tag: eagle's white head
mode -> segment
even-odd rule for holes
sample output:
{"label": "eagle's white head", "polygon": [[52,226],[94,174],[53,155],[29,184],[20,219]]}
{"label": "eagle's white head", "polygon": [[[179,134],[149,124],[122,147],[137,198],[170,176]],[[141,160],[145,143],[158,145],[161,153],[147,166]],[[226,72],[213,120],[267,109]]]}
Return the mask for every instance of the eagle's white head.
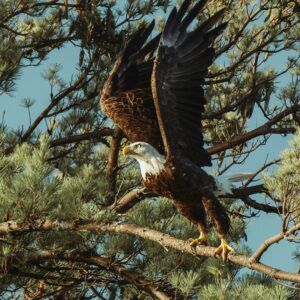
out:
{"label": "eagle's white head", "polygon": [[123,148],[123,154],[132,157],[137,160],[140,166],[142,176],[145,181],[146,177],[146,174],[154,175],[158,175],[164,168],[164,164],[166,161],[165,157],[159,153],[156,149],[149,144],[144,142],[135,142]]}

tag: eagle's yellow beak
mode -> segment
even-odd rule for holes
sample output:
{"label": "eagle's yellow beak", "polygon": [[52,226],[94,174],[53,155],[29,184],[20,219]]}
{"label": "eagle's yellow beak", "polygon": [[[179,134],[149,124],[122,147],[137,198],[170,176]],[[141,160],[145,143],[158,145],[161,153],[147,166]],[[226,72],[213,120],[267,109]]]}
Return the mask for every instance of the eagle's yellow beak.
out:
{"label": "eagle's yellow beak", "polygon": [[132,153],[132,151],[130,147],[131,146],[125,146],[123,149],[123,154],[124,156],[128,155]]}

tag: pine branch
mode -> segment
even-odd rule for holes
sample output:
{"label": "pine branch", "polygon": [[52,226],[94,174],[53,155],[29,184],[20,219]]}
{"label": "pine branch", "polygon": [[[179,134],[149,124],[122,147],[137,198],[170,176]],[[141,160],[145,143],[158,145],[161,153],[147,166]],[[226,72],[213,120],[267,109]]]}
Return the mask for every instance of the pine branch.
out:
{"label": "pine branch", "polygon": [[223,115],[224,114],[228,112],[233,111],[244,102],[248,100],[249,98],[253,96],[254,91],[252,91],[243,95],[237,100],[232,103],[230,101],[230,104],[217,111],[208,113],[203,115],[202,119],[205,120],[221,119]]}
{"label": "pine branch", "polygon": [[256,10],[257,11],[253,11],[251,15],[248,15],[247,19],[246,19],[237,33],[233,36],[232,36],[230,41],[221,48],[217,50],[216,55],[216,57],[220,56],[222,54],[227,52],[230,48],[236,44],[238,40],[242,37],[245,31],[249,24],[254,21],[257,16],[263,11],[265,7],[268,3],[268,1],[266,1],[260,5]]}
{"label": "pine branch", "polygon": [[282,213],[282,206],[277,206],[279,207],[269,205],[267,204],[260,203],[252,199],[248,196],[241,196],[243,197],[239,197],[245,204],[255,209],[266,212],[267,213],[273,213],[278,214]]}
{"label": "pine branch", "polygon": [[21,138],[21,142],[23,142],[27,140],[40,123],[56,105],[70,93],[78,89],[85,81],[87,77],[87,75],[93,64],[95,58],[92,58],[89,63],[88,65],[82,73],[74,83],[74,84],[70,86],[61,92],[52,99],[51,98],[51,103],[45,108],[26,131]]}
{"label": "pine branch", "polygon": [[267,191],[265,187],[264,187],[262,183],[261,185],[249,186],[246,188],[242,187],[237,189],[233,189],[233,195],[227,195],[223,197],[230,198],[238,198],[242,200],[245,204],[255,209],[266,212],[267,213],[274,213],[278,214],[282,212],[282,207],[280,206],[273,206],[266,204],[260,203],[256,201],[255,201],[249,197],[250,195],[257,194],[266,193]]}
{"label": "pine branch", "polygon": [[[203,120],[205,120],[222,119],[223,114],[227,113],[228,112],[234,111],[243,103],[247,101],[253,97],[259,90],[262,87],[268,83],[272,82],[281,76],[287,73],[290,69],[291,68],[287,68],[282,71],[278,73],[271,78],[266,79],[259,82],[254,86],[253,85],[252,89],[245,94],[240,96],[237,100],[234,100],[230,101],[228,105],[222,108],[217,111],[215,111],[208,113],[204,113],[202,117]],[[227,80],[222,80],[222,79],[219,81],[229,81]],[[212,82],[216,84],[216,81]]]}
{"label": "pine branch", "polygon": [[241,135],[237,135],[233,137],[229,141],[215,145],[207,149],[210,155],[215,154],[232,148],[236,146],[244,143],[256,137],[269,134],[281,134],[294,133],[296,129],[292,128],[272,128],[272,126],[278,123],[287,116],[292,113],[299,110],[300,106],[299,104],[296,104],[286,109],[272,118],[264,124],[257,128],[253,130]]}
{"label": "pine branch", "polygon": [[[131,269],[128,269],[120,265],[116,262],[111,261],[111,259],[101,257],[95,255],[88,257],[86,253],[76,255],[64,252],[60,253],[56,253],[52,251],[46,250],[41,250],[39,251],[33,251],[24,256],[29,263],[39,263],[46,260],[60,260],[73,262],[84,263],[90,265],[98,266],[123,278],[127,283],[135,285],[139,289],[144,291],[157,299],[166,300],[170,299],[174,299],[174,295],[180,293],[170,288],[166,291],[161,287],[159,283],[152,280],[147,279],[140,273]],[[76,278],[76,281],[86,281]],[[93,282],[96,283],[97,279]]]}
{"label": "pine branch", "polygon": [[[25,271],[21,266],[20,268],[15,266],[9,265],[9,273],[10,275],[14,275],[20,277],[29,278],[39,280],[46,280],[57,283],[61,282],[63,280],[65,283],[65,285],[69,285],[69,283],[73,285],[78,285],[83,283],[94,284],[107,284],[108,280],[106,279],[92,277],[94,278],[89,278],[77,276],[61,275],[59,276],[51,275],[51,272],[44,273],[35,271]],[[36,260],[31,262],[28,258],[27,262],[31,263],[35,263],[40,261],[36,258]],[[60,269],[57,265],[55,270],[59,272]],[[12,260],[13,262],[13,257]]]}
{"label": "pine branch", "polygon": [[125,213],[135,205],[146,198],[157,197],[157,194],[154,193],[150,191],[145,187],[141,188],[138,188],[131,191],[127,193],[117,201],[116,206],[113,208],[115,209],[117,213]]}
{"label": "pine branch", "polygon": [[123,137],[123,133],[121,129],[118,127],[116,127],[112,136],[111,141],[110,150],[108,158],[107,173],[109,185],[109,191],[111,195],[108,200],[108,205],[112,204],[114,200],[116,187],[116,182],[118,167],[118,160],[121,143]]}
{"label": "pine branch", "polygon": [[[0,235],[6,235],[6,234],[35,232],[48,231],[91,232],[101,232],[120,233],[132,235],[156,242],[165,248],[171,248],[197,256],[214,257],[215,249],[216,248],[204,246],[191,247],[188,242],[175,238],[167,234],[151,229],[145,227],[141,227],[134,224],[122,224],[115,222],[116,223],[107,224],[92,222],[85,223],[81,222],[65,222],[46,220],[37,220],[29,224],[15,221],[9,221],[0,224]],[[270,276],[273,278],[292,282],[296,283],[300,283],[300,274],[287,272],[258,262],[253,262],[249,256],[243,255],[237,253],[229,254],[228,261],[240,266],[243,266],[248,268]],[[290,232],[286,231],[285,236]],[[299,230],[300,226],[294,231]]]}
{"label": "pine branch", "polygon": [[110,128],[108,128],[104,127],[106,128],[101,128],[101,129],[86,133],[78,135],[69,136],[61,138],[56,139],[51,141],[50,143],[50,147],[62,146],[68,144],[79,142],[87,140],[97,139],[113,135],[114,130]]}
{"label": "pine branch", "polygon": [[[65,145],[69,144],[78,143],[82,141],[91,140],[100,140],[98,141],[104,142],[102,138],[113,135],[114,131],[112,128],[104,127],[97,130],[77,135],[73,135],[59,138],[50,141],[50,147],[64,146]],[[4,154],[8,155],[12,153],[13,152],[15,147],[9,147],[4,150]],[[40,145],[38,144],[31,144],[35,147],[37,147]]]}
{"label": "pine branch", "polygon": [[[116,205],[113,207],[117,213],[121,213],[124,214],[138,203],[148,198],[157,197],[158,195],[149,190],[145,187],[141,187],[143,188],[138,188],[131,191],[127,193],[117,201]],[[258,185],[242,188],[233,189],[233,195],[227,195],[223,197],[230,198],[239,198],[243,200],[243,198],[254,194],[258,194],[262,193],[266,191],[262,184]],[[254,206],[250,205],[253,204],[249,202],[248,205],[254,208],[259,209],[264,211],[267,210],[275,211],[275,208],[263,204],[258,206],[253,203]],[[276,211],[278,214],[278,207]]]}

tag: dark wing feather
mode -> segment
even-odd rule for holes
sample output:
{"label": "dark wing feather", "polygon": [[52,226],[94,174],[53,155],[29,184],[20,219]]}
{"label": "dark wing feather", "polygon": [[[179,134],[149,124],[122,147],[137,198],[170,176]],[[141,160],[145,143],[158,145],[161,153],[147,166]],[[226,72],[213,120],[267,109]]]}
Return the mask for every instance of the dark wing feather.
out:
{"label": "dark wing feather", "polygon": [[201,121],[205,103],[204,91],[202,86],[205,81],[204,78],[207,74],[208,68],[213,62],[215,52],[212,44],[215,39],[224,29],[227,24],[222,24],[210,30],[220,19],[224,13],[224,9],[218,12],[195,30],[191,32],[187,32],[187,28],[199,13],[206,3],[206,0],[200,1],[194,6],[186,16],[185,15],[189,7],[190,1],[185,0],[177,13],[176,7],[172,11],[168,19],[162,36],[154,66],[152,76],[152,90],[159,124],[164,144],[168,156],[176,165],[176,159],[179,159],[183,155],[193,162],[201,166],[206,166],[211,165],[211,160],[209,155],[203,147],[203,138]]}
{"label": "dark wing feather", "polygon": [[[158,35],[145,45],[146,41],[153,30],[154,24],[153,20],[147,27],[143,27],[134,34],[124,50],[117,60],[108,80],[111,84],[110,95],[115,95],[122,92],[138,88],[151,88],[150,82],[153,65],[153,53],[157,48],[160,39],[160,35]],[[144,58],[148,56],[147,60]]]}
{"label": "dark wing feather", "polygon": [[158,151],[163,152],[163,146],[159,128],[157,121],[156,113],[151,90],[151,75],[153,67],[153,54],[156,50],[160,39],[160,35],[146,43],[154,27],[154,21],[152,23],[136,32],[131,39],[117,60],[110,75],[105,84],[101,94],[101,106],[104,113],[114,121],[124,132],[131,142],[143,141],[153,145]]}

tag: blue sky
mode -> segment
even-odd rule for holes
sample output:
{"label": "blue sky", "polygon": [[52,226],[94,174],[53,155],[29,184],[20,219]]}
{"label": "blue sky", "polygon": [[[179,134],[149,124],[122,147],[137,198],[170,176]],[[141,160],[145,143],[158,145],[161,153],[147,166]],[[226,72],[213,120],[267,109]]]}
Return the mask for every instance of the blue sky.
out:
{"label": "blue sky", "polygon": [[[17,82],[16,90],[11,96],[5,95],[0,95],[0,113],[5,112],[5,120],[10,128],[16,128],[21,125],[28,126],[29,123],[27,111],[21,105],[22,99],[29,97],[36,101],[31,110],[33,121],[43,109],[50,102],[49,93],[50,95],[48,82],[41,78],[41,73],[54,63],[60,63],[63,69],[60,74],[66,81],[70,80],[78,60],[77,54],[73,47],[69,45],[58,51],[54,51],[49,59],[39,67],[31,67],[23,69],[20,78]],[[248,245],[254,250],[267,238],[278,233],[281,228],[281,221],[279,217],[272,215],[261,213],[259,217],[251,220],[247,229],[248,241]],[[255,171],[263,165],[267,156],[269,161],[277,157],[281,150],[287,147],[288,137],[284,139],[278,136],[270,139],[267,146],[265,146],[249,159],[245,164],[236,166],[229,171],[232,172],[248,172]],[[291,253],[296,250],[296,245],[282,240],[278,245],[272,246],[268,252],[261,258],[263,263],[289,271],[297,271],[297,265],[291,258]],[[281,68],[282,59],[273,59],[272,66],[276,69]],[[258,115],[253,123],[262,124],[262,119]],[[280,83],[283,87],[287,82],[287,75]],[[287,54],[282,54],[284,58]]]}

